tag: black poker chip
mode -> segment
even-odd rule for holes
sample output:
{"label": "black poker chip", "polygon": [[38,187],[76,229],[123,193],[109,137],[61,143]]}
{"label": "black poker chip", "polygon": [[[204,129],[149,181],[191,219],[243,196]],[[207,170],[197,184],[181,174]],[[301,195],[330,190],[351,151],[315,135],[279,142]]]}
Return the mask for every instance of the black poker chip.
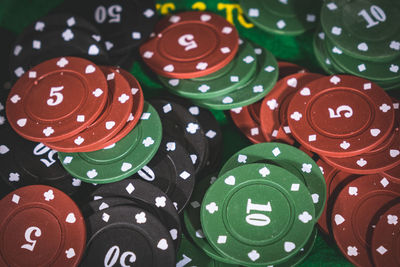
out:
{"label": "black poker chip", "polygon": [[157,111],[161,119],[163,128],[163,133],[172,137],[186,148],[190,156],[195,167],[196,176],[200,172],[205,165],[208,157],[208,141],[207,141],[203,130],[198,120],[193,116],[182,106],[170,100],[158,99],[153,99],[149,101]]}
{"label": "black poker chip", "polygon": [[167,135],[163,135],[161,144],[157,152],[150,162],[134,175],[135,178],[141,178],[150,183],[156,186],[166,193],[173,202],[179,213],[182,211],[188,202],[193,191],[195,183],[195,179],[194,166],[188,153],[182,145],[172,137]]}
{"label": "black poker chip", "polygon": [[97,212],[87,218],[86,222],[88,239],[85,254],[81,263],[81,266],[164,266],[175,266],[175,251],[173,242],[166,227],[151,213],[138,207],[130,206],[115,206],[102,211]]}
{"label": "black poker chip", "polygon": [[95,32],[90,32],[88,29],[79,27],[48,27],[48,30],[38,31],[27,31],[21,34],[16,41],[10,53],[10,64],[9,68],[13,79],[16,80],[31,68],[44,61],[52,58],[64,56],[75,56],[85,58],[92,61],[97,64],[107,64],[109,60],[108,54],[102,41],[102,37]]}
{"label": "black poker chip", "polygon": [[24,186],[38,184],[43,184],[55,187],[66,193],[79,204],[85,201],[85,197],[93,190],[94,186],[90,184],[81,182],[80,180],[73,177],[63,168],[57,156],[57,151],[50,149],[42,143],[32,142],[23,138],[16,133],[7,122],[4,110],[6,91],[2,91],[0,95],[0,179],[6,188],[6,193]]}
{"label": "black poker chip", "polygon": [[100,185],[96,189],[91,195],[92,199],[96,200],[111,197],[119,197],[131,199],[139,206],[144,208],[156,216],[167,228],[174,242],[175,247],[178,248],[180,243],[180,237],[182,232],[180,219],[176,209],[172,202],[167,195],[158,188],[140,179],[127,178],[118,182]]}
{"label": "black poker chip", "polygon": [[57,8],[56,11],[72,12],[85,18],[97,27],[104,37],[107,50],[111,56],[118,55],[128,52],[138,47],[141,43],[147,39],[152,32],[158,19],[157,13],[155,7],[155,2],[152,0],[131,0],[127,1],[109,0],[86,0],[83,6],[80,0],[67,0]]}

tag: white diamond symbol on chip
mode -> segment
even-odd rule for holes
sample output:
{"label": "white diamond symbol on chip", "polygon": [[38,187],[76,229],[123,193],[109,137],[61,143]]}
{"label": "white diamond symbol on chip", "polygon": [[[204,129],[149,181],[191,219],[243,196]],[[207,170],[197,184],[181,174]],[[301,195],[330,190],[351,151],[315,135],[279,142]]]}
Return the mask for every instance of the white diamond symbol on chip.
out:
{"label": "white diamond symbol on chip", "polygon": [[227,240],[227,236],[223,235],[222,235],[218,237],[217,242],[219,244],[225,244]]}
{"label": "white diamond symbol on chip", "polygon": [[21,197],[15,194],[13,194],[12,201],[13,202],[17,204],[19,203],[20,198]]}
{"label": "white diamond symbol on chip", "polygon": [[232,27],[225,27],[222,29],[222,33],[226,34],[230,34],[233,30]]}
{"label": "white diamond symbol on chip", "polygon": [[383,178],[380,182],[384,188],[385,187],[389,184],[389,181],[385,178]]}
{"label": "white diamond symbol on chip", "polygon": [[130,184],[125,188],[128,193],[128,194],[132,194],[133,191],[134,193],[135,188],[132,183],[128,183]]}
{"label": "white diamond symbol on chip", "polygon": [[142,113],[142,115],[140,119],[143,120],[148,120],[150,118],[151,114],[152,113],[146,112],[144,113]]}
{"label": "white diamond symbol on chip", "polygon": [[69,63],[67,59],[63,57],[64,58],[62,58],[55,64],[61,68],[65,67],[68,63]]}
{"label": "white diamond symbol on chip", "polygon": [[151,9],[146,9],[146,11],[142,13],[146,16],[144,17],[150,18],[154,16],[155,12]]}
{"label": "white diamond symbol on chip", "polygon": [[179,176],[183,179],[185,180],[190,177],[190,173],[189,173],[185,171],[183,171]]}
{"label": "white diamond symbol on chip", "polygon": [[250,130],[252,136],[257,135],[259,135],[259,128],[257,127],[253,128]]}
{"label": "white diamond symbol on chip", "polygon": [[243,60],[244,62],[248,64],[254,61],[254,57],[247,55],[249,56],[246,56]]}
{"label": "white diamond symbol on chip", "polygon": [[110,215],[106,213],[103,213],[102,216],[102,220],[106,222],[108,222],[110,218]]}
{"label": "white diamond symbol on chip", "polygon": [[150,51],[146,51],[143,53],[143,57],[147,59],[149,59],[153,57],[154,53]]}
{"label": "white diamond symbol on chip", "polygon": [[248,12],[249,17],[259,17],[260,11],[259,13],[259,9],[254,8],[250,8]]}
{"label": "white diamond symbol on chip", "polygon": [[316,15],[314,14],[307,14],[306,20],[309,22],[315,22],[316,20]]}
{"label": "white diamond symbol on chip", "polygon": [[166,113],[170,112],[172,109],[172,107],[170,103],[169,103],[163,106],[163,112]]}
{"label": "white diamond symbol on chip", "polygon": [[29,71],[28,76],[30,79],[35,79],[37,76],[37,72],[35,71]]}
{"label": "white diamond symbol on chip", "polygon": [[284,20],[279,20],[276,24],[276,26],[280,29],[282,29],[286,27],[286,24]]}
{"label": "white diamond symbol on chip", "polygon": [[198,87],[198,90],[203,93],[208,92],[206,91],[210,90],[210,86],[206,85],[207,84],[202,84],[202,85]]}
{"label": "white diamond symbol on chip", "polygon": [[385,247],[381,246],[375,250],[382,255],[384,255],[387,251],[387,249]]}
{"label": "white diamond symbol on chip", "polygon": [[66,164],[70,164],[72,162],[73,158],[74,157],[68,156],[64,158],[63,163]]}
{"label": "white diamond symbol on chip", "polygon": [[334,3],[332,2],[327,4],[327,8],[332,11],[337,9],[337,5]]}
{"label": "white diamond symbol on chip", "polygon": [[226,54],[231,52],[231,49],[228,47],[223,47],[220,49],[223,54]]}
{"label": "white diamond symbol on chip", "polygon": [[[196,69],[200,70],[204,70],[208,67],[208,63],[204,62],[200,62],[196,65]],[[223,50],[222,48],[221,51]]]}
{"label": "white diamond symbol on chip", "polygon": [[309,139],[308,137],[309,142],[316,141],[316,135],[309,135]]}
{"label": "white diamond symbol on chip", "polygon": [[191,201],[191,206],[194,208],[199,208],[201,206],[199,202],[197,201],[193,201],[192,203]]}
{"label": "white diamond symbol on chip", "polygon": [[340,78],[336,76],[332,76],[330,80],[330,82],[336,85],[342,80]]}
{"label": "white diamond symbol on chip", "polygon": [[237,76],[230,76],[230,81],[234,83],[234,82],[238,82],[239,81],[239,77]]}
{"label": "white diamond symbol on chip", "polygon": [[39,50],[41,47],[41,41],[37,40],[34,40],[32,44],[32,48],[35,49]]}
{"label": "white diamond symbol on chip", "polygon": [[358,70],[361,72],[365,71],[367,69],[365,64],[361,64],[357,66]]}
{"label": "white diamond symbol on chip", "polygon": [[132,32],[132,39],[136,40],[140,40],[141,38],[141,33],[139,32]]}
{"label": "white diamond symbol on chip", "polygon": [[291,191],[298,191],[300,187],[300,184],[292,184],[291,187]]}
{"label": "white diamond symbol on chip", "polygon": [[181,17],[179,16],[171,16],[169,20],[171,23],[176,23],[180,21]]}
{"label": "white diamond symbol on chip", "polygon": [[331,29],[332,34],[337,35],[341,35],[342,31],[343,30],[339,27],[335,26]]}
{"label": "white diamond symbol on chip", "polygon": [[277,147],[273,149],[272,152],[275,157],[277,157],[281,152],[279,148]]}
{"label": "white diamond symbol on chip", "polygon": [[207,137],[211,139],[213,139],[216,135],[218,133],[214,132],[216,131],[211,130],[207,131],[206,136]]}
{"label": "white diamond symbol on chip", "polygon": [[267,72],[271,72],[275,71],[275,67],[271,66],[267,66],[267,67],[263,69]]}

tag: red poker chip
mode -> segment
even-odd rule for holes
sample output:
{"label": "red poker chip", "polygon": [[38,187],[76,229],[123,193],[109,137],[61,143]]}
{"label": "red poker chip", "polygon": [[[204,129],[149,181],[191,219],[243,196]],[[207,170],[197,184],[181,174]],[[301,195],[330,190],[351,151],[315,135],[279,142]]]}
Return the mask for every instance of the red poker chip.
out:
{"label": "red poker chip", "polygon": [[294,95],[288,107],[287,115],[290,129],[297,141],[309,149],[321,155],[333,157],[351,157],[371,150],[383,142],[392,132],[394,121],[394,113],[390,97],[377,85],[365,79],[348,75],[335,75],[318,79],[310,83]]}
{"label": "red poker chip", "polygon": [[254,144],[269,141],[264,138],[261,132],[261,130],[258,123],[253,119],[249,111],[249,110],[248,106],[244,106],[239,108],[231,109],[230,111],[230,115],[232,119],[232,120],[239,130]]}
{"label": "red poker chip", "polygon": [[131,113],[133,102],[131,94],[131,89],[128,83],[122,75],[115,71],[112,67],[100,66],[100,68],[106,77],[108,85],[108,100],[102,113],[90,126],[83,131],[75,135],[57,142],[46,143],[47,146],[55,150],[63,152],[88,152],[98,150],[104,148],[104,142],[110,139],[118,133],[125,125]]}
{"label": "red poker chip", "polygon": [[117,142],[127,135],[137,124],[141,116],[143,110],[144,100],[143,92],[141,87],[139,83],[135,77],[130,73],[120,68],[114,68],[115,71],[120,73],[127,81],[130,87],[131,94],[133,99],[132,109],[129,115],[128,120],[123,127],[117,134],[107,141],[103,143],[103,148],[113,144]]}
{"label": "red poker chip", "polygon": [[363,174],[372,174],[381,172],[395,167],[400,165],[400,132],[399,125],[400,111],[397,103],[397,110],[395,103],[393,105],[395,112],[395,126],[391,135],[382,143],[370,151],[356,156],[344,158],[340,158],[322,157],[325,161],[339,169],[343,170],[350,173]]}
{"label": "red poker chip", "polygon": [[371,223],[376,213],[385,205],[395,199],[400,197],[400,184],[395,180],[389,179],[378,174],[361,176],[347,184],[339,193],[333,206],[332,213],[332,231],[337,245],[346,258],[352,263],[357,266],[370,267],[374,266],[370,260],[370,244],[368,241],[369,232],[373,230]]}
{"label": "red poker chip", "polygon": [[385,209],[386,211],[381,215],[379,220],[376,224],[372,234],[371,243],[371,252],[374,264],[375,267],[399,266],[400,262],[400,252],[399,248],[400,242],[400,199],[397,199],[396,203]]}
{"label": "red poker chip", "polygon": [[73,201],[64,193],[57,189],[48,186],[40,185],[33,185],[20,188],[10,193],[0,201],[0,233],[1,237],[0,250],[0,266],[77,266],[83,254],[86,242],[86,233],[85,222],[79,209]]}
{"label": "red poker chip", "polygon": [[10,124],[16,132],[28,140],[40,142],[55,142],[72,136],[82,131],[94,121],[100,114],[107,100],[107,83],[104,75],[100,69],[93,63],[85,59],[73,57],[64,57],[60,58],[56,58],[43,62],[25,73],[14,85],[9,95],[6,106],[7,117]]}
{"label": "red poker chip", "polygon": [[155,72],[159,75],[172,78],[185,79],[200,77],[213,73],[227,65],[234,57],[238,49],[239,39],[238,33],[235,27],[233,26],[221,16],[207,12],[190,11],[172,15],[167,18],[169,24],[157,28],[161,30],[140,47],[140,53],[144,62]]}
{"label": "red poker chip", "polygon": [[336,198],[341,190],[346,184],[359,177],[360,176],[344,172],[334,168],[327,163],[320,159],[317,161],[317,165],[322,169],[324,176],[327,188],[327,196],[325,206],[323,211],[317,223],[319,228],[324,235],[330,236],[332,232],[331,229],[331,212]]}
{"label": "red poker chip", "polygon": [[312,81],[323,77],[323,75],[311,73],[299,73],[297,74],[293,74],[285,77],[279,81],[277,83],[272,90],[263,100],[260,109],[260,128],[265,139],[275,141],[279,140],[289,144],[294,144],[295,141],[291,135],[291,130],[287,123],[287,109],[290,101],[296,92]]}

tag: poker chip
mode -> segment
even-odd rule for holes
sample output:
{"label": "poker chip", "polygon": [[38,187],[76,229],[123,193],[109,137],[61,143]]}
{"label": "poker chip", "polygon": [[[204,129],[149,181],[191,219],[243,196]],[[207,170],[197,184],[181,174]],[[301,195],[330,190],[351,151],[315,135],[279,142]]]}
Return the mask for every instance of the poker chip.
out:
{"label": "poker chip", "polygon": [[371,252],[373,260],[374,266],[378,267],[385,266],[397,266],[399,255],[397,250],[396,252],[396,247],[399,242],[399,229],[398,220],[400,216],[400,199],[398,199],[396,204],[394,204],[391,206],[382,214],[373,231],[371,243]]}
{"label": "poker chip", "polygon": [[[128,178],[118,182],[101,185],[91,194],[94,200],[112,197],[118,197],[127,199],[136,203],[156,216],[166,226],[177,249],[179,248],[180,240],[182,231],[179,217],[176,209],[172,202],[165,193],[164,193],[158,188],[140,179],[134,179]],[[110,206],[110,202],[105,202],[105,206]]]}
{"label": "poker chip", "polygon": [[135,174],[134,177],[143,179],[156,186],[166,193],[173,202],[179,213],[184,209],[193,191],[195,184],[194,166],[188,153],[182,145],[173,138],[163,134],[163,139],[159,149],[150,162]]}
{"label": "poker chip", "polygon": [[123,128],[131,113],[133,103],[131,89],[125,78],[114,69],[110,67],[101,66],[100,68],[106,77],[108,85],[108,100],[101,115],[89,126],[81,132],[73,136],[60,141],[51,143],[47,142],[46,145],[56,150],[64,152],[88,152],[98,150],[104,148],[104,142],[108,140],[117,134]]}
{"label": "poker chip", "polygon": [[313,81],[324,76],[312,73],[299,73],[286,76],[279,81],[277,83],[269,94],[262,101],[260,109],[260,132],[264,139],[270,141],[276,140],[283,141],[289,144],[293,144],[294,142],[288,122],[287,112],[288,106],[295,93],[312,81]]}
{"label": "poker chip", "polygon": [[204,132],[196,118],[190,114],[190,112],[180,105],[172,101],[159,99],[152,99],[150,102],[157,111],[161,119],[162,123],[163,134],[168,135],[184,146],[189,153],[191,159],[195,167],[195,174],[197,175],[205,165],[208,154],[208,142],[206,139]]}
{"label": "poker chip", "polygon": [[384,141],[391,132],[394,121],[394,114],[390,98],[382,89],[370,81],[357,77],[345,75],[336,75],[318,79],[312,82],[294,94],[287,111],[288,121],[291,132],[298,142],[308,149],[325,156],[338,157],[350,157],[372,149]]}
{"label": "poker chip", "polygon": [[189,79],[170,79],[165,77],[159,76],[158,77],[162,84],[168,88],[171,93],[184,97],[192,99],[205,99],[223,95],[231,92],[251,79],[255,75],[257,65],[255,52],[251,43],[245,40],[240,40],[238,51],[234,59],[227,65],[221,69],[215,72],[202,77]]}
{"label": "poker chip", "polygon": [[399,69],[400,63],[400,52],[398,52],[399,56],[397,58],[383,62],[376,62],[362,59],[358,59],[353,57],[345,52],[340,48],[334,44],[328,39],[326,39],[325,42],[326,47],[331,57],[335,63],[348,73],[351,74],[368,79],[379,82],[381,81],[400,82],[400,78],[399,77],[400,73]]}
{"label": "poker chip", "polygon": [[332,210],[332,228],[334,237],[337,245],[342,252],[350,262],[358,266],[373,266],[369,257],[370,244],[366,239],[367,234],[372,228],[370,224],[377,211],[388,202],[400,197],[400,184],[392,180],[377,174],[362,176],[346,185],[339,193]]}
{"label": "poker chip", "polygon": [[87,218],[88,230],[88,236],[89,238],[82,264],[86,266],[113,265],[118,261],[122,265],[129,263],[134,263],[140,266],[172,266],[175,262],[175,253],[174,246],[167,230],[159,220],[152,214],[142,209],[132,206],[115,206],[96,213]]}
{"label": "poker chip", "polygon": [[6,266],[74,266],[78,264],[84,252],[86,237],[86,229],[84,220],[79,209],[76,205],[67,195],[56,189],[48,186],[38,185],[32,185],[15,190],[9,194],[0,201],[1,210],[0,231],[3,238],[2,240],[0,257],[1,265]]}
{"label": "poker chip", "polygon": [[211,245],[221,254],[243,265],[253,264],[274,264],[284,261],[294,255],[305,245],[313,230],[314,208],[310,194],[303,183],[294,175],[280,167],[259,163],[255,163],[238,167],[227,172],[218,178],[210,187],[204,197],[201,207],[201,221],[204,233]]}
{"label": "poker chip", "polygon": [[226,110],[240,107],[248,105],[258,101],[268,94],[275,84],[278,77],[278,64],[273,54],[266,49],[256,46],[254,50],[257,56],[257,68],[256,75],[252,78],[244,85],[239,87],[235,90],[227,95],[206,99],[198,100],[200,99],[193,100],[194,103],[202,107],[218,110]]}
{"label": "poker chip", "polygon": [[148,163],[157,151],[161,141],[162,132],[160,119],[156,111],[147,101],[144,105],[143,112],[139,123],[131,132],[118,142],[103,149],[91,152],[68,153],[60,152],[58,155],[61,162],[66,170],[75,177],[89,183],[106,183],[115,182],[130,176],[135,173]]}
{"label": "poker chip", "polygon": [[113,59],[118,58],[125,53],[135,50],[138,46],[146,40],[154,29],[155,24],[157,21],[157,14],[154,1],[145,1],[135,0],[121,3],[120,1],[94,1],[90,0],[85,5],[78,9],[75,7],[80,6],[80,1],[68,1],[61,5],[58,10],[66,10],[78,14],[87,19],[98,28],[104,37],[106,47]]}
{"label": "poker chip", "polygon": [[338,47],[349,54],[351,54],[356,58],[376,61],[383,61],[392,59],[399,57],[400,45],[399,35],[400,33],[400,27],[395,20],[400,10],[398,5],[392,5],[391,1],[383,0],[368,0],[370,1],[356,0],[348,2],[333,0],[323,3],[321,11],[321,25],[328,38],[334,42]]}
{"label": "poker chip", "polygon": [[[66,25],[65,28],[57,27],[52,28],[49,24],[49,29],[44,26],[36,26],[42,21],[38,21],[35,25],[28,28],[27,32],[23,32],[18,38],[10,54],[10,70],[15,80],[21,77],[23,74],[42,62],[53,58],[70,56],[85,58],[99,64],[106,64],[108,61],[108,55],[106,49],[100,41],[101,37],[97,32],[92,31],[88,32],[79,27]],[[61,19],[68,19],[61,15]],[[75,20],[82,21],[81,19],[75,18]]]}
{"label": "poker chip", "polygon": [[319,11],[321,4],[319,1],[314,1],[310,0],[302,2],[301,5],[294,1],[277,1],[267,2],[256,0],[241,0],[239,2],[247,18],[258,27],[263,30],[270,33],[286,35],[299,35],[312,28],[315,27],[318,21]]}
{"label": "poker chip", "polygon": [[230,115],[234,123],[247,138],[254,144],[266,142],[266,140],[262,134],[261,131],[260,124],[255,121],[251,115],[250,111],[250,107],[251,105],[247,106],[236,108],[230,110]]}
{"label": "poker chip", "polygon": [[132,97],[133,101],[132,109],[126,122],[121,130],[115,135],[110,139],[108,141],[104,142],[103,147],[106,147],[112,144],[117,142],[127,135],[136,125],[138,123],[142,113],[144,104],[144,98],[142,89],[139,83],[135,77],[130,73],[120,68],[114,70],[121,74],[127,81],[130,87]]}
{"label": "poker chip", "polygon": [[187,79],[199,77],[212,73],[226,66],[234,57],[238,49],[238,45],[239,39],[237,30],[228,22],[223,18],[213,13],[192,11],[186,11],[168,17],[169,25],[163,24],[161,31],[157,33],[140,47],[140,53],[144,62],[157,74],[166,77],[182,79]]}
{"label": "poker chip", "polygon": [[10,124],[16,132],[28,140],[40,142],[55,142],[69,137],[81,131],[91,124],[99,115],[106,102],[108,93],[106,80],[102,71],[91,62],[81,58],[71,57],[63,57],[49,60],[40,64],[24,74],[14,85],[9,95],[6,106],[7,117]]}
{"label": "poker chip", "polygon": [[266,143],[257,144],[246,147],[231,156],[224,164],[219,173],[219,177],[239,166],[260,162],[271,163],[285,169],[302,181],[310,192],[315,208],[315,219],[318,219],[323,211],[326,197],[326,185],[324,177],[320,169],[313,159],[300,150],[289,145],[271,142],[264,142]]}

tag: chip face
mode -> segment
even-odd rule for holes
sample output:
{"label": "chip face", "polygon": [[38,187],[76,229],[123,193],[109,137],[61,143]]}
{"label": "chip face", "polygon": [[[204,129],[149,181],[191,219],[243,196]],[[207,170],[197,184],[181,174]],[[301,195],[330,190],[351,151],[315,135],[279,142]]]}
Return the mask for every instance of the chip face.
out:
{"label": "chip face", "polygon": [[363,153],[375,147],[384,141],[387,136],[391,133],[394,122],[394,113],[391,99],[379,86],[365,79],[347,75],[335,75],[318,79],[310,83],[295,94],[290,103],[287,112],[289,126],[294,137],[308,149],[321,155],[335,157],[348,157]]}
{"label": "chip face", "polygon": [[48,186],[38,185],[33,185],[21,188],[9,194],[0,201],[2,216],[0,222],[0,228],[1,234],[4,238],[1,247],[1,255],[0,260],[2,265],[7,266],[47,266],[51,265],[60,266],[73,266],[78,264],[83,254],[86,242],[86,231],[85,222],[78,207],[67,195],[57,189]]}
{"label": "chip face", "polygon": [[85,59],[73,57],[62,57],[45,61],[24,74],[14,85],[9,94],[6,107],[7,117],[10,124],[17,133],[29,140],[39,142],[47,142],[58,141],[69,137],[81,131],[92,123],[98,116],[101,112],[106,102],[108,93],[106,80],[102,71],[93,63]]}
{"label": "chip face", "polygon": [[223,18],[213,13],[205,12],[188,11],[167,17],[168,21],[162,19],[160,25],[156,34],[140,47],[140,53],[144,62],[155,72],[160,75],[165,77],[186,79],[200,77],[215,72],[228,64],[234,57],[238,49],[239,39],[237,30],[228,22]]}
{"label": "chip face", "polygon": [[304,246],[311,235],[314,227],[314,207],[311,196],[305,185],[294,175],[280,167],[261,163],[254,163],[238,167],[223,174],[214,182],[205,195],[201,207],[201,222],[205,234],[209,242],[219,253],[242,264],[254,263],[263,264],[273,264],[285,261],[300,250]]}
{"label": "chip face", "polygon": [[400,11],[400,7],[397,3],[393,4],[391,0],[361,0],[345,1],[333,0],[323,3],[321,11],[321,25],[324,31],[327,35],[337,46],[356,58],[374,61],[386,61],[400,57],[400,26],[397,21],[398,15]]}

